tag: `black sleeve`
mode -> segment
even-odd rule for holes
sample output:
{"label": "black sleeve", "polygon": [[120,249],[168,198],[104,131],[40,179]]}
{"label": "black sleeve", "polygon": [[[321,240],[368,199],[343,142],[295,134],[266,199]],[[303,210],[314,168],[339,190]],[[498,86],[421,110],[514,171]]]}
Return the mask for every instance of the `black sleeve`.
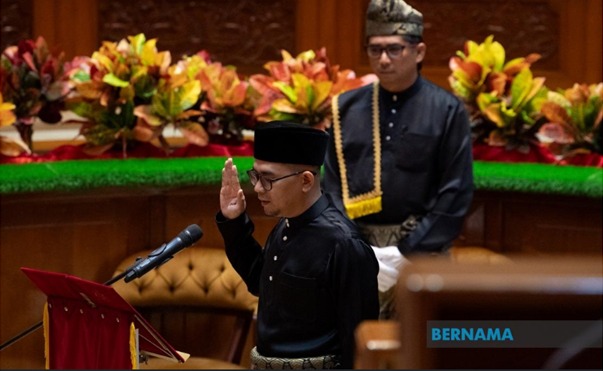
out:
{"label": "black sleeve", "polygon": [[434,201],[434,207],[422,219],[415,230],[405,239],[400,242],[398,247],[402,254],[407,255],[428,252],[440,252],[443,247],[448,248],[461,231],[465,216],[471,204],[473,195],[473,179],[472,146],[468,116],[465,109],[459,104],[451,113],[447,123],[448,129],[445,134],[438,157],[438,169],[441,175]]}
{"label": "black sleeve", "polygon": [[355,349],[355,329],[363,320],[377,319],[379,312],[377,277],[379,266],[373,251],[367,244],[358,239],[348,239],[340,242],[332,260],[332,277],[334,284],[337,303],[337,323],[339,334],[341,335],[342,365],[343,369],[352,369]]}
{"label": "black sleeve", "polygon": [[216,216],[216,222],[219,230],[224,240],[226,254],[230,262],[246,284],[250,293],[257,296],[259,295],[259,290],[260,276],[263,263],[263,258],[262,247],[253,237],[254,225],[246,213],[233,220],[226,219],[220,211]]}

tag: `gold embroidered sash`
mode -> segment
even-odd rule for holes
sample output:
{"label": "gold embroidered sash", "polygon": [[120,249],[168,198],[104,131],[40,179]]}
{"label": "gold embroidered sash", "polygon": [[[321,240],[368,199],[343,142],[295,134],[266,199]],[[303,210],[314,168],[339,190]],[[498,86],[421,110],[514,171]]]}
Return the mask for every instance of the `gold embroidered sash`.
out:
{"label": "gold embroidered sash", "polygon": [[341,123],[339,109],[339,94],[332,99],[333,125],[334,139],[336,152],[340,173],[343,204],[346,210],[347,215],[352,219],[371,214],[381,211],[382,207],[381,170],[381,144],[379,114],[379,93],[378,82],[373,82],[372,107],[372,131],[374,155],[374,184],[373,189],[368,192],[359,195],[351,196],[350,194],[346,164],[343,151],[343,143],[341,129]]}

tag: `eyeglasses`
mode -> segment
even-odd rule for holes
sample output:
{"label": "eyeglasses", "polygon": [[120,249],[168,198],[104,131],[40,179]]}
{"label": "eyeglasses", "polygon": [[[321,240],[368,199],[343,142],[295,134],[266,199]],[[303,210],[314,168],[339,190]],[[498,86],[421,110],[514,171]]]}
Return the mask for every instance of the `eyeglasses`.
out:
{"label": "eyeglasses", "polygon": [[[249,177],[251,183],[254,187],[259,181],[264,189],[267,191],[271,190],[273,186],[273,183],[286,178],[301,174],[309,170],[304,170],[293,173],[278,178],[270,179],[272,178],[267,178],[260,174],[255,169],[251,169],[246,172]],[[314,175],[317,174],[313,171],[309,171]]]}
{"label": "eyeglasses", "polygon": [[368,56],[375,59],[380,58],[383,52],[385,51],[388,57],[392,59],[398,58],[406,47],[405,45],[397,44],[390,44],[383,46],[382,45],[368,44],[366,48]]}

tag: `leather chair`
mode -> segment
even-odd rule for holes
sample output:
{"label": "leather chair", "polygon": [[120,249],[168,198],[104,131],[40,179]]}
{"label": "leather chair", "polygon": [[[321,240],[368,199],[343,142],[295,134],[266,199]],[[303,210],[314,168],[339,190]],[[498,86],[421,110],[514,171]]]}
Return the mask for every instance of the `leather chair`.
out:
{"label": "leather chair", "polygon": [[[120,295],[140,312],[149,322],[176,350],[188,353],[192,356],[183,364],[153,357],[145,364],[141,362],[141,368],[162,369],[180,368],[199,369],[243,369],[248,355],[243,352],[254,346],[250,336],[254,316],[257,308],[257,298],[249,293],[245,284],[230,264],[222,248],[190,247],[177,254],[169,261],[139,278],[127,283],[121,280],[112,285]],[[146,257],[152,250],[146,250],[127,257],[118,265],[114,275],[119,274],[135,262],[137,257]]]}

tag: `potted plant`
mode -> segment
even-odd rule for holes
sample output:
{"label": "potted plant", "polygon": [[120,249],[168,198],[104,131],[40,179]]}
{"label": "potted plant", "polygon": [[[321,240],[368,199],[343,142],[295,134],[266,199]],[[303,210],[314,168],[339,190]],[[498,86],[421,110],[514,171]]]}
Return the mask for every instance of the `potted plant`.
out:
{"label": "potted plant", "polygon": [[338,65],[332,66],[327,56],[325,47],[315,51],[311,50],[305,51],[294,57],[285,50],[281,50],[282,60],[267,62],[263,67],[268,71],[268,75],[260,74],[251,75],[249,80],[257,98],[254,113],[259,121],[280,120],[287,120],[307,124],[311,126],[325,129],[330,126],[330,103],[333,96],[344,91],[359,87],[369,82],[368,78],[357,78],[354,72],[350,70],[341,70]]}
{"label": "potted plant", "polygon": [[19,41],[18,45],[7,46],[0,57],[0,92],[3,96],[3,101],[14,105],[15,120],[13,124],[16,128],[29,153],[33,150],[33,125],[37,118],[48,124],[55,124],[61,121],[62,117],[61,112],[64,108],[64,100],[73,87],[65,74],[64,52],[57,50],[51,51],[43,37]]}
{"label": "potted plant", "polygon": [[[203,112],[197,109],[202,93],[201,83],[197,76],[200,70],[206,66],[205,58],[201,53],[190,57],[184,56],[180,61],[168,68],[167,73],[159,80],[156,91],[149,104],[143,104],[136,107],[134,114],[143,120],[145,124],[157,129],[160,133],[170,124],[181,132],[188,142],[203,146],[208,144],[209,137],[199,121],[199,117]],[[161,134],[157,136],[166,152],[170,151],[169,145]]]}
{"label": "potted plant", "polygon": [[[0,155],[12,157],[18,156],[24,153],[29,153],[29,148],[26,147],[20,142],[15,141],[10,138],[4,136],[0,136]],[[14,113],[15,105],[9,102],[4,102],[2,94],[0,91],[0,127],[13,125],[16,121],[16,117]]]}
{"label": "potted plant", "polygon": [[548,89],[544,85],[545,79],[541,77],[534,77],[530,68],[541,56],[537,54],[531,54],[527,56],[506,61],[505,50],[501,44],[493,40],[493,36],[489,36],[480,44],[470,40],[465,43],[464,50],[458,52],[450,60],[449,66],[452,72],[448,80],[453,91],[465,104],[470,115],[474,146],[474,158],[479,159],[496,159],[493,157],[502,156],[505,160],[519,161],[550,162],[554,161],[551,155],[540,147],[536,134],[545,120],[540,110],[546,98]]}
{"label": "potted plant", "polygon": [[542,112],[547,120],[537,133],[539,140],[551,150],[564,163],[598,166],[603,166],[603,83],[589,85],[576,83],[570,88],[548,92],[547,99],[542,106]]}
{"label": "potted plant", "polygon": [[118,43],[106,41],[90,58],[86,58],[70,75],[71,79],[75,84],[75,92],[68,100],[68,108],[85,119],[80,132],[87,140],[86,153],[98,155],[117,145],[121,150],[123,157],[127,156],[128,146],[138,143],[149,143],[157,138],[165,153],[169,152],[169,147],[163,136],[163,131],[168,124],[175,124],[180,129],[187,132],[189,138],[196,138],[203,142],[203,133],[198,130],[200,125],[186,120],[197,112],[185,112],[197,103],[200,90],[199,82],[191,78],[186,70],[179,65],[171,66],[171,55],[169,51],[158,51],[156,47],[156,39],[147,40],[143,33],[120,40]]}
{"label": "potted plant", "polygon": [[253,114],[253,106],[248,93],[249,89],[249,82],[238,74],[235,66],[224,66],[219,62],[212,62],[200,71],[198,77],[202,84],[203,96],[201,106],[203,113],[202,122],[210,137],[210,142],[231,145],[240,145],[244,139],[244,131],[253,129],[255,125],[255,118]]}

